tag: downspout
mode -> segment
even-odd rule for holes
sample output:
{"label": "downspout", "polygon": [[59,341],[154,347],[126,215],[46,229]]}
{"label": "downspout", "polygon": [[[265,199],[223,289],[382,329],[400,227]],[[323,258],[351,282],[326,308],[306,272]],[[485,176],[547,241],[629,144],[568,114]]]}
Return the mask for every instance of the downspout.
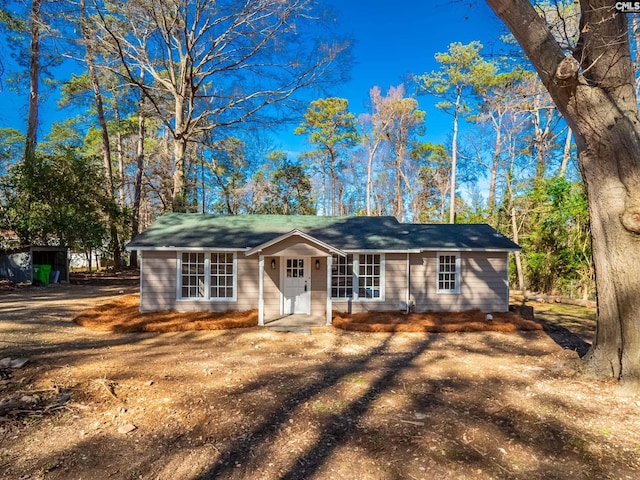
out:
{"label": "downspout", "polygon": [[264,326],[264,262],[265,258],[264,255],[259,255],[259,293],[258,316],[258,326]]}
{"label": "downspout", "polygon": [[144,273],[143,266],[143,256],[142,249],[138,251],[137,259],[139,263],[139,288],[140,296],[139,307],[139,311],[142,312],[143,298],[143,271]]}
{"label": "downspout", "polygon": [[[506,256],[506,271],[507,269],[506,276],[506,307],[505,311],[509,311],[510,291],[510,269],[509,254],[507,251]],[[523,291],[523,300],[526,296],[526,292]]]}
{"label": "downspout", "polygon": [[411,253],[407,252],[406,257],[406,314],[410,314],[410,258],[410,254]]}

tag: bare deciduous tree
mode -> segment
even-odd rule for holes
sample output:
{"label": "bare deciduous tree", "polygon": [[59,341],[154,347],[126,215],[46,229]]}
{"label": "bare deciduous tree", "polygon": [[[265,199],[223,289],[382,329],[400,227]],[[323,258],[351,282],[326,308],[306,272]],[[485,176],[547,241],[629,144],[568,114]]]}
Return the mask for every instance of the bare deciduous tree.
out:
{"label": "bare deciduous tree", "polygon": [[[205,132],[255,119],[257,114],[282,115],[278,108],[286,104],[298,90],[320,82],[333,72],[337,57],[348,48],[347,42],[323,41],[313,36],[320,31],[321,20],[312,0],[296,0],[285,2],[278,0],[226,0],[214,2],[206,0],[106,0],[105,5],[109,14],[102,14],[103,40],[112,47],[112,53],[124,66],[130,80],[140,87],[165,123],[172,135],[174,165],[172,199],[173,210],[185,209],[185,155],[187,144]],[[173,106],[170,114],[158,97],[171,98]],[[140,78],[139,71],[145,71],[144,81]]]}
{"label": "bare deciduous tree", "polygon": [[413,187],[406,173],[406,164],[409,160],[408,149],[411,138],[423,128],[426,112],[418,109],[418,101],[414,98],[406,97],[404,85],[389,88],[386,96],[381,96],[376,99],[376,112],[372,121],[377,127],[377,135],[381,135],[389,145],[392,152],[392,165],[394,176],[393,214],[398,220],[402,221],[404,213],[404,192],[402,188],[403,183],[410,196],[412,193]]}

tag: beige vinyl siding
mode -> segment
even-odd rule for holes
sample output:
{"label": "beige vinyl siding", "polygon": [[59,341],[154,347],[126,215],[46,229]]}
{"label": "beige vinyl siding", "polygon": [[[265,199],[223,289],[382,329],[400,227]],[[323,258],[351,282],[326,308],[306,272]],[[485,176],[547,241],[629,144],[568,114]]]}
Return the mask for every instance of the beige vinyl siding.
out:
{"label": "beige vinyl siding", "polygon": [[142,266],[143,270],[141,285],[141,311],[150,311],[169,310],[186,312],[191,311],[205,311],[250,310],[258,308],[258,263],[257,258],[247,258],[240,251],[237,255],[236,293],[237,301],[202,300],[177,300],[177,258],[179,253],[172,251],[167,252],[159,251],[144,251]]}
{"label": "beige vinyl siding", "polygon": [[[327,298],[327,257],[311,257],[311,315],[325,315],[327,308],[326,300]],[[315,267],[316,261],[320,261],[320,269],[316,271]]]}
{"label": "beige vinyl siding", "polygon": [[271,255],[277,255],[283,257],[304,257],[323,256],[328,255],[328,252],[320,249],[314,244],[306,239],[296,235],[292,235],[292,236],[281,241],[264,249],[260,254],[268,256]]}
{"label": "beige vinyl siding", "polygon": [[360,299],[356,300],[338,299],[333,299],[333,310],[337,312],[351,313],[355,313],[371,311],[391,311],[400,309],[400,302],[406,301],[406,254],[402,253],[386,253],[384,256],[384,300]]}
{"label": "beige vinyl siding", "polygon": [[166,310],[172,310],[175,308],[176,296],[176,280],[177,256],[175,251],[144,251],[142,255],[141,291],[140,312]]}
{"label": "beige vinyl siding", "polygon": [[[477,308],[483,311],[504,311],[508,309],[507,252],[460,252],[460,294],[436,293],[437,252],[425,252],[410,255],[410,298],[415,304],[415,311],[457,311]],[[142,259],[141,298],[140,311],[174,310],[179,311],[200,311],[250,310],[258,308],[259,282],[258,255],[247,257],[241,252],[237,252],[236,301],[177,300],[177,251],[144,251]],[[384,257],[384,300],[359,299],[354,301],[333,299],[333,309],[337,312],[391,311],[400,309],[400,304],[406,300],[407,256],[403,253],[386,253]],[[279,315],[281,310],[280,277],[282,258],[266,256],[264,264],[264,313],[267,318]],[[324,251],[310,257],[311,281],[311,314],[316,315],[326,314],[326,259]],[[315,260],[320,259],[321,269],[315,270]],[[271,269],[271,259],[276,260],[276,269]]]}
{"label": "beige vinyl siding", "polygon": [[[264,262],[265,275],[264,276],[264,314],[265,318],[273,318],[279,316],[281,312],[280,277],[281,259],[277,257],[265,257]],[[271,263],[274,259],[276,263],[276,269],[271,269]],[[256,280],[258,277],[258,273],[256,270]],[[257,304],[257,292],[256,295],[256,306]]]}
{"label": "beige vinyl siding", "polygon": [[479,309],[487,312],[508,310],[507,260],[509,255],[505,252],[458,252],[460,259],[460,293],[437,293],[437,252],[424,252],[411,255],[411,298],[415,303],[415,311],[462,311],[472,309]]}

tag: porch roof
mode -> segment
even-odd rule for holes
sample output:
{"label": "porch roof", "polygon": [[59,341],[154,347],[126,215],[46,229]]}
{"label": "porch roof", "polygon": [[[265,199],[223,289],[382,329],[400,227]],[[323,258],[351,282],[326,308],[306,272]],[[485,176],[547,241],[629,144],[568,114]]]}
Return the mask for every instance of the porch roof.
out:
{"label": "porch roof", "polygon": [[299,237],[308,242],[312,245],[326,252],[330,255],[335,254],[342,256],[346,256],[346,253],[301,231],[297,229],[295,229],[290,232],[286,233],[254,247],[244,253],[248,256],[264,251],[266,249],[292,237]]}

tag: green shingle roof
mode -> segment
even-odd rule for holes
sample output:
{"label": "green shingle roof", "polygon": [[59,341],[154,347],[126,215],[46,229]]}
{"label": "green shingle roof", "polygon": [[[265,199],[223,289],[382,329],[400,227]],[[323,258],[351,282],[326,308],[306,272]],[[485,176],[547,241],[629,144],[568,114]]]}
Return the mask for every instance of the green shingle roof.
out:
{"label": "green shingle roof", "polygon": [[162,216],[146,230],[132,240],[127,248],[141,250],[163,248],[215,248],[242,249],[255,247],[296,229],[340,250],[435,250],[439,249],[482,250],[499,250],[506,251],[520,249],[516,244],[486,224],[401,224],[393,217],[335,217],[268,215],[240,215],[236,216],[170,213]]}

